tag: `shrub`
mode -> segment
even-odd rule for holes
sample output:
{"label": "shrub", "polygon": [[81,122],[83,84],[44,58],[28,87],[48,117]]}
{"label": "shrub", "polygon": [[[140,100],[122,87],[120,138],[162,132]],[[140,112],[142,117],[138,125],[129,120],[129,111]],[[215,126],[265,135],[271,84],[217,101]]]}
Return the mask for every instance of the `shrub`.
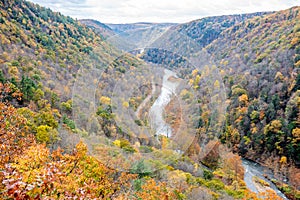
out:
{"label": "shrub", "polygon": [[213,173],[210,171],[206,169],[204,169],[203,174],[204,179],[209,180],[211,180],[213,177]]}
{"label": "shrub", "polygon": [[218,191],[223,190],[225,186],[223,182],[221,180],[217,179],[212,179],[214,180],[211,180],[204,184],[207,186],[207,187],[213,190],[217,190]]}
{"label": "shrub", "polygon": [[63,117],[63,123],[67,125],[70,129],[74,130],[75,129],[75,125],[74,121],[70,119],[65,115]]}

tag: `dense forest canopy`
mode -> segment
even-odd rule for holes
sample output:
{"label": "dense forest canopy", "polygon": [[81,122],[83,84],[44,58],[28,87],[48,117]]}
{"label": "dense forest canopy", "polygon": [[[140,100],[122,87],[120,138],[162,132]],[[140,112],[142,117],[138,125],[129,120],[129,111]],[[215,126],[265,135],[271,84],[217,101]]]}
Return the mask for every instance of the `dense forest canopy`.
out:
{"label": "dense forest canopy", "polygon": [[[294,7],[283,11],[211,17],[205,18],[182,24],[157,24],[145,23],[125,25],[106,25],[94,20],[77,20],[24,0],[0,1],[0,189],[1,199],[67,199],[230,199],[281,199],[270,188],[267,182],[257,177],[252,180],[262,191],[258,193],[251,192],[247,187],[244,178],[245,172],[241,158],[253,160],[271,169],[274,175],[271,180],[289,199],[300,199],[300,74],[300,7]],[[120,120],[131,117],[130,110],[139,118],[133,120],[135,129],[140,131],[149,126],[148,111],[163,89],[154,89],[153,79],[162,86],[164,71],[160,68],[153,73],[151,66],[161,66],[177,72],[178,77],[172,77],[171,82],[186,80],[186,84],[175,100],[170,100],[164,111],[165,121],[175,130],[183,132],[178,141],[190,136],[185,132],[192,131],[194,136],[183,153],[173,147],[174,139],[163,136],[150,137],[144,134],[136,135],[120,126]],[[165,45],[165,50],[155,43],[160,40],[154,37],[153,47],[124,53],[118,47],[116,34],[127,36],[137,27],[147,26],[147,31],[140,30],[129,39],[142,40],[141,33],[162,35],[161,45]],[[168,49],[168,41],[180,40],[181,36],[189,38],[190,42],[187,50],[181,55]],[[212,105],[226,105],[220,124]],[[209,140],[212,126],[218,126],[215,139]],[[116,101],[124,111],[122,116],[116,110]],[[170,38],[164,38],[168,30],[173,31]],[[186,126],[193,128],[180,129],[183,120]],[[115,91],[124,92],[116,99]],[[155,155],[145,160],[142,155]],[[189,60],[195,54],[199,60]],[[142,86],[135,88],[136,81]],[[223,91],[222,95],[217,95],[217,91]],[[196,44],[199,51],[195,53]]]}

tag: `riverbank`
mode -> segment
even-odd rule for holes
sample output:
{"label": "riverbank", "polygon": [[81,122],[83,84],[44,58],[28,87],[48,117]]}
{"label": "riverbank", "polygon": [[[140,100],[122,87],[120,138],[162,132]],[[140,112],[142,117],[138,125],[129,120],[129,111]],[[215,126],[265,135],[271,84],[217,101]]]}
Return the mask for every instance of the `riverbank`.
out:
{"label": "riverbank", "polygon": [[244,159],[242,159],[245,170],[245,181],[248,188],[252,191],[256,193],[261,192],[254,188],[259,187],[260,187],[254,180],[253,182],[253,177],[256,176],[262,180],[270,184],[270,188],[275,191],[278,195],[284,199],[296,200],[300,200],[300,191],[293,187],[281,182],[275,178],[275,177],[271,169],[251,160],[243,158]]}

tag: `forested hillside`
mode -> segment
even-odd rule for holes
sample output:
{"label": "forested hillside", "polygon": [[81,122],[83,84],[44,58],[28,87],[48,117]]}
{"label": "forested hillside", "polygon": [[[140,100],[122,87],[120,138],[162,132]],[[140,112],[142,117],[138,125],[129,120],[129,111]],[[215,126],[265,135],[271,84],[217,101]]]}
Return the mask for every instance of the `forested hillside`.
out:
{"label": "forested hillside", "polygon": [[247,157],[264,162],[272,164],[275,168],[288,163],[299,166],[300,162],[299,129],[300,116],[299,111],[299,52],[300,48],[299,44],[300,40],[299,7],[295,7],[288,10],[271,14],[261,17],[256,17],[234,26],[228,29],[221,34],[220,38],[208,46],[207,49],[211,54],[218,64],[223,74],[224,81],[228,89],[228,97],[230,101],[228,109],[228,117],[223,140],[232,144],[234,149]]}
{"label": "forested hillside", "polygon": [[[299,68],[300,64],[300,16],[298,7],[278,12],[215,17],[205,18],[177,26],[175,29],[193,39],[210,54],[215,66],[211,67],[219,70],[225,85],[228,99],[226,122],[220,136],[220,142],[209,143],[211,150],[204,159],[199,159],[201,132],[210,122],[209,107],[203,102],[201,116],[196,117],[200,124],[195,128],[197,136],[188,150],[182,154],[167,148],[172,145],[170,139],[164,136],[152,137],[137,136],[119,126],[118,119],[125,116],[117,116],[113,111],[113,94],[118,88],[132,90],[131,79],[136,79],[145,85],[132,93],[136,96],[129,99],[121,98],[122,109],[132,108],[136,112],[143,101],[153,90],[150,80],[143,76],[143,67],[145,62],[150,62],[168,64],[183,69],[181,78],[187,78],[196,91],[204,88],[201,84],[210,68],[205,71],[192,70],[184,58],[179,58],[167,51],[146,50],[136,56],[126,53],[119,55],[121,51],[104,41],[114,32],[101,22],[90,20],[76,20],[35,4],[22,0],[0,1],[0,169],[0,199],[201,199],[280,199],[263,180],[257,177],[253,181],[260,189],[260,193],[253,193],[246,186],[241,156],[257,161],[275,170],[278,187],[291,199],[299,199],[300,130],[299,126],[300,86]],[[179,110],[172,110],[177,101],[172,101],[166,109],[172,111],[167,120],[176,127],[179,114]],[[149,23],[139,23],[132,25],[110,25],[118,32],[142,26],[153,26]],[[142,110],[141,119],[133,122],[138,129],[149,122],[146,118],[147,112]],[[77,108],[78,105],[85,105],[93,111],[92,118],[85,118],[86,110]],[[185,100],[199,102],[186,92],[180,94]],[[146,154],[155,155],[148,160],[142,158]],[[282,184],[284,177],[288,177],[286,184]],[[154,78],[161,78],[163,71]],[[172,24],[156,24],[164,27]],[[84,82],[89,88],[81,88]]]}
{"label": "forested hillside", "polygon": [[69,97],[73,79],[78,69],[82,66],[89,66],[99,64],[101,59],[105,59],[105,49],[100,45],[101,37],[94,32],[73,19],[34,4],[24,1],[3,1],[1,5],[1,69],[8,79],[15,79],[16,82],[21,81],[22,77],[30,79],[37,85],[41,83],[50,90],[46,90],[50,93],[64,94],[64,100]]}
{"label": "forested hillside", "polygon": [[223,16],[211,17],[204,18],[183,24],[178,25],[177,28],[181,33],[185,34],[193,39],[194,39],[203,47],[207,46],[209,44],[220,36],[223,31],[235,25],[246,21],[246,20],[257,16],[258,17],[268,14],[270,14],[266,12],[260,12],[256,13],[249,14],[233,15],[227,15]]}
{"label": "forested hillside", "polygon": [[[273,169],[279,177],[286,176],[295,186],[299,186],[299,166],[300,162],[299,135],[300,116],[299,111],[299,57],[300,41],[299,6],[287,10],[274,13],[262,13],[253,15],[247,20],[241,20],[240,16],[228,16],[204,19],[178,26],[201,45],[210,53],[212,59],[220,70],[227,89],[228,104],[226,125],[221,140],[241,155],[264,164]],[[238,19],[236,24],[234,20]],[[208,23],[213,21],[217,23]]]}

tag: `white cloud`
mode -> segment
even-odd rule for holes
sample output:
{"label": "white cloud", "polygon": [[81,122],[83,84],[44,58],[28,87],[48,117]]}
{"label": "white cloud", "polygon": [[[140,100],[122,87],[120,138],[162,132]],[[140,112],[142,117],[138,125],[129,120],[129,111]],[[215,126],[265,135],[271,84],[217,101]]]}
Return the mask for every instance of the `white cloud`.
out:
{"label": "white cloud", "polygon": [[98,20],[105,23],[120,23],[145,22],[186,22],[208,16],[212,16],[230,14],[235,14],[248,13],[262,11],[273,11],[285,9],[293,6],[300,5],[299,0],[217,0],[150,0],[87,0],[31,0],[31,1],[50,8],[54,10],[78,19],[87,18],[97,19]]}

